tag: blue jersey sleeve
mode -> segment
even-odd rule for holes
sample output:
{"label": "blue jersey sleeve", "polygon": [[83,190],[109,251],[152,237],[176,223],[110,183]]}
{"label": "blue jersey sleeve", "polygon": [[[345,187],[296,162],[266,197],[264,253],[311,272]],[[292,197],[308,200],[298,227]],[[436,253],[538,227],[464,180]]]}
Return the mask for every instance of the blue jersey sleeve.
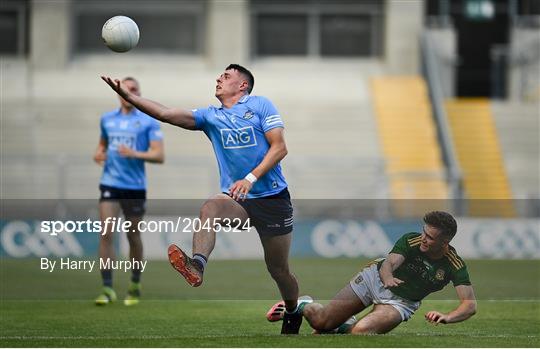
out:
{"label": "blue jersey sleeve", "polygon": [[148,137],[149,141],[159,141],[163,140],[163,134],[160,128],[160,126],[159,122],[154,119],[152,119],[150,124]]}
{"label": "blue jersey sleeve", "polygon": [[263,97],[259,97],[260,100],[259,104],[259,108],[260,118],[262,126],[263,131],[266,132],[274,128],[280,127],[284,128],[283,122],[279,113],[271,101]]}
{"label": "blue jersey sleeve", "polygon": [[201,108],[197,109],[193,109],[192,111],[195,121],[195,128],[198,130],[204,130],[205,127],[207,122],[206,116],[208,112],[209,108]]}

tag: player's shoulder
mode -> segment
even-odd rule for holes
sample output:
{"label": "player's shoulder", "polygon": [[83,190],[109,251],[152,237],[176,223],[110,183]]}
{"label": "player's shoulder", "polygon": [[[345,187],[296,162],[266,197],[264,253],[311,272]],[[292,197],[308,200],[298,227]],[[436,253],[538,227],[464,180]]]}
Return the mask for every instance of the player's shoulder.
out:
{"label": "player's shoulder", "polygon": [[264,96],[258,95],[249,95],[247,96],[243,97],[247,99],[247,102],[270,102],[270,99]]}
{"label": "player's shoulder", "polygon": [[263,107],[261,106],[272,105],[272,103],[270,99],[264,96],[254,95],[250,95],[246,97],[246,103],[249,105]]}
{"label": "player's shoulder", "polygon": [[414,246],[421,243],[421,234],[417,232],[410,232],[403,235],[402,234],[401,240],[406,241],[409,246]]}
{"label": "player's shoulder", "polygon": [[208,105],[210,106],[203,107],[199,107],[191,109],[191,112],[194,113],[201,112],[205,113],[210,112],[214,112],[219,108],[213,105]]}
{"label": "player's shoulder", "polygon": [[459,256],[455,248],[451,246],[450,245],[448,250],[445,254],[445,259],[446,257],[448,261],[452,268],[456,270],[462,269],[465,265],[465,261]]}

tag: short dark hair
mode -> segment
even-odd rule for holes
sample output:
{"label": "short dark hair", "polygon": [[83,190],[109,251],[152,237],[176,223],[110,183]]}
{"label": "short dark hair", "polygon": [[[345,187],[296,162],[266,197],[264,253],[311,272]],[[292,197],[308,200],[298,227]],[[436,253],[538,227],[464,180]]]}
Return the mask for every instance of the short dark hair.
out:
{"label": "short dark hair", "polygon": [[132,81],[136,83],[138,86],[139,84],[138,80],[133,77],[129,76],[128,76],[124,78],[123,77],[122,82],[127,81]]}
{"label": "short dark hair", "polygon": [[225,70],[228,70],[232,69],[236,70],[242,74],[247,79],[248,83],[248,94],[249,92],[250,94],[253,89],[254,85],[254,77],[250,71],[244,67],[238,64],[229,64],[231,65],[227,66]]}
{"label": "short dark hair", "polygon": [[450,241],[455,235],[457,231],[457,224],[453,216],[447,212],[441,211],[433,211],[425,214],[423,220],[426,224],[431,226],[437,229]]}

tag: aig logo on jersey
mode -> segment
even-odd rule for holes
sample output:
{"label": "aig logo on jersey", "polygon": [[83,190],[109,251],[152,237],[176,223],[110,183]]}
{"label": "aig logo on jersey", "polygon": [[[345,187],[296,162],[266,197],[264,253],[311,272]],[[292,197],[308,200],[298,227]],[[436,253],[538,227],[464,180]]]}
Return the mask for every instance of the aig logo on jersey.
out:
{"label": "aig logo on jersey", "polygon": [[256,146],[257,144],[253,127],[251,126],[241,128],[237,129],[220,129],[221,135],[222,144],[225,149],[233,149],[251,147]]}
{"label": "aig logo on jersey", "polygon": [[109,148],[109,149],[114,151],[118,149],[119,145],[124,145],[130,148],[134,149],[135,147],[136,140],[134,135],[129,133],[110,133],[108,138]]}

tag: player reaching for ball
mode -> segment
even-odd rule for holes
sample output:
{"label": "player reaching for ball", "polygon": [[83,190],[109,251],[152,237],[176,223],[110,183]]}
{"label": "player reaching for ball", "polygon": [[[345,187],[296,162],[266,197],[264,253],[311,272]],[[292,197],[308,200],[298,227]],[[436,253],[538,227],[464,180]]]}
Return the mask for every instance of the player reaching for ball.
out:
{"label": "player reaching for ball", "polygon": [[192,258],[176,245],[169,246],[168,253],[172,266],[194,287],[201,285],[206,264],[215,244],[216,236],[215,222],[227,219],[241,221],[243,227],[246,222],[256,228],[263,246],[264,256],[268,271],[275,281],[284,300],[283,334],[297,334],[303,318],[297,308],[298,286],[296,278],[289,270],[288,259],[293,227],[293,210],[286,182],[281,170],[280,162],[287,154],[282,118],[272,103],[265,97],[250,95],[254,85],[254,77],[245,67],[231,63],[216,80],[215,95],[220,102],[220,106],[189,110],[170,108],[139,96],[122,87],[119,81],[103,76],[103,80],[122,97],[152,117],[188,130],[199,130],[204,132],[211,142],[216,156],[220,172],[221,192],[205,202],[200,210],[201,228],[193,233],[193,253]]}
{"label": "player reaching for ball", "polygon": [[[367,266],[340,291],[328,305],[315,304],[310,297],[302,297],[299,301],[299,311],[304,316],[316,333],[380,334],[389,332],[402,322],[408,320],[420,306],[421,300],[431,293],[442,289],[451,281],[454,286],[460,302],[459,306],[448,313],[442,313],[438,311],[430,311],[425,314],[426,321],[436,324],[446,324],[464,321],[476,313],[476,300],[465,263],[457,254],[455,249],[449,245],[457,230],[457,223],[449,213],[438,211],[426,213],[422,233],[409,233],[402,236],[396,243],[386,258],[374,261]],[[283,316],[283,302],[278,302],[267,312],[267,319],[272,322],[281,320]],[[373,309],[358,321],[354,316],[373,304]]]}

